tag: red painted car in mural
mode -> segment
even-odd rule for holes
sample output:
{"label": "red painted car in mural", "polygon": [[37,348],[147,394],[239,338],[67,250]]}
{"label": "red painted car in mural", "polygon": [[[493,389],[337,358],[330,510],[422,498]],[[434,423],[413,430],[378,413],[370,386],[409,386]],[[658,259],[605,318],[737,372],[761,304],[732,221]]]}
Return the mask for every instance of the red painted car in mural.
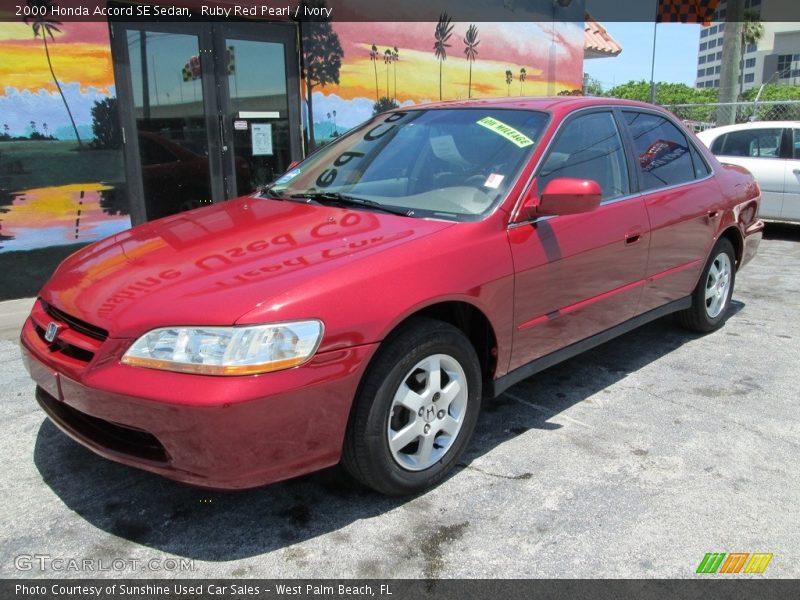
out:
{"label": "red painted car in mural", "polygon": [[383,113],[312,155],[258,194],[151,222],[93,244],[67,259],[43,289],[21,334],[26,365],[36,383],[38,403],[64,432],[103,456],[195,485],[216,488],[242,488],[273,482],[342,462],[357,479],[391,495],[418,491],[441,480],[462,455],[475,426],[481,401],[553,364],[662,315],[677,312],[684,325],[704,333],[722,326],[737,272],[755,254],[764,226],[756,217],[761,192],[746,170],[721,164],[667,112],[645,104],[604,99],[558,98],[444,103]]}

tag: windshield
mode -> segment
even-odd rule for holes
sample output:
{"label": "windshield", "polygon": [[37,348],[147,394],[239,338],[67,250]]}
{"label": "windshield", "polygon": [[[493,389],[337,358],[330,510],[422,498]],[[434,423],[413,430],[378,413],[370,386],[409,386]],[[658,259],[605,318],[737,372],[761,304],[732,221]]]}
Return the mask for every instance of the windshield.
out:
{"label": "windshield", "polygon": [[346,196],[367,209],[385,207],[409,216],[443,218],[457,220],[476,220],[491,211],[506,193],[537,143],[549,117],[547,113],[524,110],[488,108],[455,108],[451,109],[417,109],[380,115],[330,145],[319,150],[298,166],[277,179],[268,189],[271,194],[287,199],[305,197],[307,201],[334,201]]}

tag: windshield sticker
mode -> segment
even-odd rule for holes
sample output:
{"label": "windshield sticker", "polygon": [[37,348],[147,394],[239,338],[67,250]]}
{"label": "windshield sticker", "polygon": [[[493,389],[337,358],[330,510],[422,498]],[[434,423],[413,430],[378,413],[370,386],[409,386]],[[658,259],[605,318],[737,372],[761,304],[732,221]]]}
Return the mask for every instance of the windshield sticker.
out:
{"label": "windshield sticker", "polygon": [[502,174],[491,173],[487,178],[483,185],[486,187],[493,189],[497,189],[503,181],[504,177]]}
{"label": "windshield sticker", "polygon": [[300,169],[296,168],[286,173],[276,180],[275,183],[279,185],[285,183],[289,181],[301,173]]}
{"label": "windshield sticker", "polygon": [[520,148],[526,147],[533,144],[534,141],[508,125],[498,120],[491,117],[485,117],[477,121],[478,124],[491,130],[505,138]]}

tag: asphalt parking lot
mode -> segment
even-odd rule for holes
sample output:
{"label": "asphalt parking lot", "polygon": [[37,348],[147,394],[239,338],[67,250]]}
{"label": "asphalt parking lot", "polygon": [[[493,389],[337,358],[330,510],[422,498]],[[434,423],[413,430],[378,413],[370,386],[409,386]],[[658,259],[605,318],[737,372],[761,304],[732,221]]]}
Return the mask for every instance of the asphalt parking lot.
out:
{"label": "asphalt parking lot", "polygon": [[[800,353],[800,227],[771,226],[754,262],[738,274],[731,315],[722,330],[702,338],[685,332],[666,319],[651,324],[519,384],[484,409],[471,448],[456,472],[438,488],[412,499],[387,499],[354,485],[335,469],[283,483],[241,493],[211,493],[193,489],[95,456],[57,431],[37,406],[12,333],[0,327],[1,402],[0,445],[4,459],[0,485],[0,577],[510,577],[691,577],[706,552],[766,552],[775,554],[763,577],[800,577],[800,421],[797,417],[797,374]],[[96,572],[54,569],[55,560],[88,559]]]}

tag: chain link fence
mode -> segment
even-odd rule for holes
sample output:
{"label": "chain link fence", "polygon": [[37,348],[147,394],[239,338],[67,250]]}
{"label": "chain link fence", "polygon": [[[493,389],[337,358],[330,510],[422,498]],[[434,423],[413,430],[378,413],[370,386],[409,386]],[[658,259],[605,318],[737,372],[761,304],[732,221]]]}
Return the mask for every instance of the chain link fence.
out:
{"label": "chain link fence", "polygon": [[715,127],[720,124],[740,123],[750,121],[772,121],[789,120],[800,121],[800,100],[785,101],[770,101],[723,103],[664,105],[665,109],[669,110],[696,132]]}

